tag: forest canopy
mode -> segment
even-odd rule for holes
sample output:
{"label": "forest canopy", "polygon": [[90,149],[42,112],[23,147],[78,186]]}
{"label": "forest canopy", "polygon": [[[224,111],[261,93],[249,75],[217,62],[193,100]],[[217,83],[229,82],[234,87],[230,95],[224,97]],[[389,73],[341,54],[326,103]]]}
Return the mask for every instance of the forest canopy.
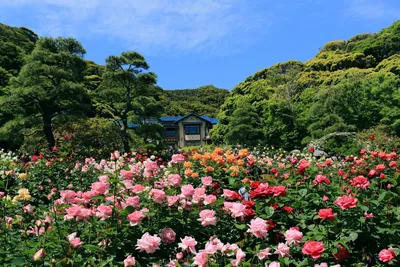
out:
{"label": "forest canopy", "polygon": [[[213,140],[217,142],[230,142],[233,130],[232,125],[236,125],[241,118],[235,117],[235,112],[241,109],[244,102],[250,104],[254,109],[253,113],[261,122],[257,128],[253,127],[254,131],[262,132],[255,141],[262,144],[283,147],[287,149],[302,148],[312,140],[320,138],[328,134],[338,132],[359,132],[380,125],[389,133],[399,135],[400,131],[400,20],[391,26],[375,34],[359,34],[346,41],[342,40],[328,42],[318,53],[314,58],[306,62],[290,60],[259,71],[247,78],[233,89],[218,113],[219,125],[213,129],[212,134]],[[241,139],[234,142],[244,144],[247,140]]]}

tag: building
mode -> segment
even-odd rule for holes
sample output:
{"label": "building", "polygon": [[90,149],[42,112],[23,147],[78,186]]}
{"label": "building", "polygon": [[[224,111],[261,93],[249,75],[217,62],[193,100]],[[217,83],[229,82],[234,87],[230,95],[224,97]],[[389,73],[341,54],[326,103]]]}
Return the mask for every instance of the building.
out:
{"label": "building", "polygon": [[219,122],[216,118],[211,118],[207,116],[202,116],[192,113],[190,113],[185,116],[167,116],[159,118],[159,122],[163,125],[165,129],[164,138],[164,143],[169,145],[182,147],[187,146],[195,146],[208,144],[211,142],[209,132],[213,126]]}

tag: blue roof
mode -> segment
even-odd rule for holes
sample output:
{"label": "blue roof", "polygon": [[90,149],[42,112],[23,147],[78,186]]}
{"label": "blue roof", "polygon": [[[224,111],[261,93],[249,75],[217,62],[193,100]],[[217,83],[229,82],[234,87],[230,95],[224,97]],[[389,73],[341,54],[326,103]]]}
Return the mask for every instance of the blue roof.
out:
{"label": "blue roof", "polygon": [[[148,122],[146,123],[158,123],[156,122],[167,123],[174,124],[175,122],[180,120],[190,115],[193,115],[193,113],[189,113],[188,115],[184,116],[164,116],[159,118],[159,120],[150,119],[146,121]],[[210,117],[206,116],[201,116],[195,115],[197,116],[206,121],[207,121],[213,125],[218,123],[218,120],[215,118]],[[134,128],[138,126],[138,125],[139,124],[130,122],[129,124],[128,122],[128,128]]]}
{"label": "blue roof", "polygon": [[199,116],[202,118],[208,121],[212,124],[216,124],[218,123],[218,119],[206,116]]}
{"label": "blue roof", "polygon": [[163,116],[165,117],[160,117],[160,121],[163,121],[168,122],[166,121],[172,122],[176,121],[182,118],[182,116]]}

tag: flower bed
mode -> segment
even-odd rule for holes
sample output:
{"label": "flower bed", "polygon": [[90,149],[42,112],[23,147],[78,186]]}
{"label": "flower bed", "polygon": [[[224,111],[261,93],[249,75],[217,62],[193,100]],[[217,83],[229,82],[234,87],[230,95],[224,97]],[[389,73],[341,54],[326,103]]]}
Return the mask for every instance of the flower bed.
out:
{"label": "flower bed", "polygon": [[309,155],[297,156],[282,156],[273,151],[252,154],[245,150],[235,151],[218,148],[211,152],[174,155],[168,163],[153,157],[147,158],[137,154],[121,155],[117,152],[112,153],[110,159],[97,161],[91,158],[78,161],[56,155],[17,159],[11,154],[1,154],[0,207],[1,244],[0,261],[4,266],[151,266],[155,264],[162,266],[371,266],[396,265],[400,238],[399,221],[400,216],[398,187],[399,159],[397,154],[362,150],[358,157],[349,156],[340,161],[312,159]]}

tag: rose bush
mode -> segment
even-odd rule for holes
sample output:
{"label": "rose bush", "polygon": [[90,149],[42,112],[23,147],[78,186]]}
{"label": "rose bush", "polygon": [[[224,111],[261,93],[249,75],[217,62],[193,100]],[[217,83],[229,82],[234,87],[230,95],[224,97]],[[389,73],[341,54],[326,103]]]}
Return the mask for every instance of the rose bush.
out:
{"label": "rose bush", "polygon": [[153,157],[145,157],[139,153],[128,154],[112,153],[109,159],[78,158],[55,151],[49,155],[27,156],[18,157],[11,153],[0,152],[0,238],[1,242],[0,263],[5,266],[149,266],[153,264],[175,266],[381,266],[398,264],[400,232],[399,225],[400,214],[398,181],[400,172],[399,157],[396,152],[372,151],[362,150],[358,156],[349,156],[337,161],[330,159],[314,159],[309,155],[285,155],[276,150],[254,151],[216,148],[215,151],[174,155],[169,162]]}

